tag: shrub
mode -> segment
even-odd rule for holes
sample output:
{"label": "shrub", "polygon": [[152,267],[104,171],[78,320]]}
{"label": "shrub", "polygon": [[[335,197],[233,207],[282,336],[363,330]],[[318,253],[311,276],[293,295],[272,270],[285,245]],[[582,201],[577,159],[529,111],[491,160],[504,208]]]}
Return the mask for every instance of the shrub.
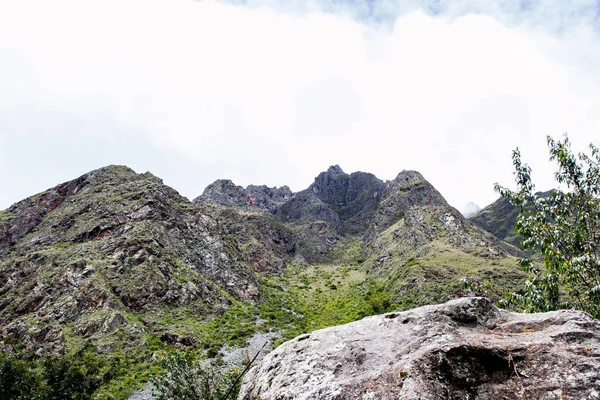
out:
{"label": "shrub", "polygon": [[153,377],[152,382],[154,388],[153,392],[157,400],[225,400],[225,396],[229,394],[228,399],[236,399],[239,391],[239,384],[237,380],[239,373],[236,369],[220,372],[208,364],[204,365],[194,362],[192,356],[188,353],[178,351],[165,356],[161,361],[161,365],[164,370],[162,374]]}

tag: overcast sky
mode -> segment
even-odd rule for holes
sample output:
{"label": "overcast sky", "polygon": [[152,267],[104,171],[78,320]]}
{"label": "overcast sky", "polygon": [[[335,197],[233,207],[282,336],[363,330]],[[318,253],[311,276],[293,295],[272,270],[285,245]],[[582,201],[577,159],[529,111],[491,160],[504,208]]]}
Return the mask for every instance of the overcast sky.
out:
{"label": "overcast sky", "polygon": [[319,172],[336,163],[347,172],[368,171],[383,179],[393,179],[403,169],[419,170],[457,209],[472,201],[483,207],[496,199],[493,183],[513,184],[511,152],[517,145],[532,168],[538,189],[552,188],[553,167],[548,161],[545,135],[559,136],[567,131],[577,151],[600,141],[600,9],[596,0],[497,1],[483,0],[346,1],[292,1],[136,0],[66,1],[0,0],[0,208],[107,164],[125,164],[139,172],[150,171],[190,199],[200,194],[206,185],[219,178],[228,178],[239,184],[289,185],[295,192],[308,186]]}

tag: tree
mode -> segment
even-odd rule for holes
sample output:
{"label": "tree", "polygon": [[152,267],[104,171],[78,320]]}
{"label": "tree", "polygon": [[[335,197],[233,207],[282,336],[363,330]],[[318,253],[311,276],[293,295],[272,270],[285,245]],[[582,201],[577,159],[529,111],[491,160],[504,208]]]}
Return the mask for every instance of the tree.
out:
{"label": "tree", "polygon": [[600,180],[600,151],[597,146],[589,144],[591,155],[580,153],[576,155],[572,152],[569,140],[566,134],[561,142],[547,137],[550,160],[556,162],[558,168],[554,175],[559,186],[549,198],[543,198],[535,194],[535,187],[531,180],[531,168],[523,162],[518,148],[513,151],[512,156],[518,190],[512,191],[496,183],[496,190],[513,204],[520,207],[521,211],[517,222],[516,231],[524,237],[523,247],[540,251],[544,266],[531,259],[521,259],[520,266],[531,275],[522,292],[509,295],[508,303],[517,303],[529,312],[546,311],[569,308],[576,308],[587,312],[596,318],[600,317]]}

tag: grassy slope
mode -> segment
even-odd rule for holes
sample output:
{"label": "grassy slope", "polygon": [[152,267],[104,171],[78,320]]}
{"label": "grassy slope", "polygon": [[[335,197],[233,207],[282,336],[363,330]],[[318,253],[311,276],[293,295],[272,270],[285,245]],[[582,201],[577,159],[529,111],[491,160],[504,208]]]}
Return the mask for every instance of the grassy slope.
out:
{"label": "grassy slope", "polygon": [[[345,247],[333,253],[334,259],[329,263],[302,267],[288,264],[281,273],[265,274],[260,278],[262,303],[256,304],[231,299],[231,305],[219,315],[208,316],[204,320],[185,308],[165,308],[147,318],[162,319],[161,323],[171,325],[171,331],[183,336],[194,338],[197,357],[218,356],[218,349],[224,345],[241,346],[257,332],[278,332],[282,335],[275,344],[279,344],[300,334],[327,327],[355,321],[366,316],[394,310],[403,310],[427,304],[443,302],[454,296],[461,294],[461,279],[465,277],[486,282],[493,282],[492,291],[499,297],[504,289],[517,289],[525,277],[516,267],[516,258],[511,256],[494,258],[458,250],[440,238],[416,252],[408,252],[403,255],[394,254],[379,268],[374,268],[370,259],[363,262],[359,241],[349,240]],[[140,372],[135,378],[144,381],[147,376]]]}
{"label": "grassy slope", "polygon": [[515,232],[515,227],[518,216],[520,212],[519,208],[511,205],[506,199],[500,197],[497,201],[481,210],[469,218],[472,222],[493,234],[500,239],[519,247],[523,238]]}

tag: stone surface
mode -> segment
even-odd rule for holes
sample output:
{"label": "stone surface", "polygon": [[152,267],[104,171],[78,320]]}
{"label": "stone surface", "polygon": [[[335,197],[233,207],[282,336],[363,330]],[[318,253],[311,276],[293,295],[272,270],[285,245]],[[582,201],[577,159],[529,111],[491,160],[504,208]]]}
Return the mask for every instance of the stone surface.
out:
{"label": "stone surface", "polygon": [[498,309],[486,298],[461,298],[444,304],[427,306],[406,311],[375,316],[345,325],[319,330],[284,343],[268,355],[245,376],[239,399],[247,400],[322,399],[600,399],[600,323],[584,313],[575,311],[562,311],[534,314],[521,314]]}
{"label": "stone surface", "polygon": [[320,173],[315,179],[314,183],[307,189],[296,194],[293,199],[280,206],[277,212],[281,217],[288,220],[311,221],[324,221],[330,223],[338,233],[353,235],[365,233],[371,221],[371,216],[376,212],[385,184],[371,173],[357,172],[347,174],[337,165],[329,167],[327,171]]}
{"label": "stone surface", "polygon": [[386,183],[384,192],[378,208],[369,226],[369,231],[366,237],[372,237],[386,229],[404,216],[407,210],[413,206],[448,206],[447,202],[439,192],[418,172],[405,170],[399,173],[395,179]]}
{"label": "stone surface", "polygon": [[202,195],[192,201],[197,204],[201,204],[207,201],[212,201],[226,206],[235,207],[248,210],[266,210],[274,214],[278,206],[286,202],[292,198],[292,193],[288,186],[270,188],[264,185],[250,185],[246,188],[236,185],[230,180],[220,179],[209,185],[204,191]]}

